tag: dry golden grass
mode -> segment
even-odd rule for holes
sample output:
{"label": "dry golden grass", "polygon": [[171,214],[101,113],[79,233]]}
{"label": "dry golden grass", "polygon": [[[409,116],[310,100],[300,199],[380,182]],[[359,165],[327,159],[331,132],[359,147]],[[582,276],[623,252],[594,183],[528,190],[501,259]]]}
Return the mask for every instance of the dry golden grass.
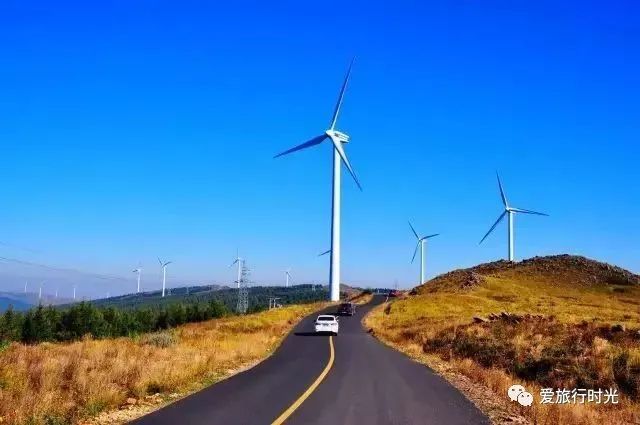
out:
{"label": "dry golden grass", "polygon": [[[504,400],[505,409],[514,411],[505,395],[508,387],[523,380],[509,373],[511,364],[526,359],[538,360],[551,350],[570,346],[572,337],[578,338],[589,332],[588,340],[576,342],[578,354],[566,354],[574,366],[587,364],[596,375],[597,382],[613,381],[612,363],[623,351],[629,354],[628,367],[634,374],[640,367],[640,345],[635,330],[640,329],[640,289],[638,285],[609,280],[610,274],[599,274],[595,266],[587,273],[572,269],[573,263],[564,270],[558,267],[562,260],[550,269],[534,262],[512,267],[474,271],[479,280],[470,285],[461,284],[460,276],[470,276],[468,272],[437,278],[418,289],[417,294],[377,308],[365,319],[366,325],[373,329],[378,338],[437,370],[450,370],[467,377],[478,386],[491,391],[497,400]],[[518,409],[518,413],[535,423],[590,424],[611,424],[634,423],[640,415],[638,398],[623,397],[619,406],[587,405],[542,405],[537,403],[529,409]],[[532,322],[508,328],[505,337],[498,337],[506,328],[501,321],[472,324],[474,317],[485,317],[503,312],[552,316],[554,334],[538,333]],[[612,324],[623,324],[627,329],[624,338],[592,337],[599,330],[605,334]],[[580,377],[561,373],[554,382],[565,382],[569,389]],[[536,379],[523,383],[537,398],[541,385]],[[502,362],[498,361],[501,349],[513,357]],[[484,341],[491,344],[490,351],[481,346]],[[632,376],[632,383],[637,384],[637,376]],[[493,422],[502,422],[496,416]],[[481,408],[483,402],[476,399]]]}
{"label": "dry golden grass", "polygon": [[14,424],[53,424],[74,423],[103,411],[121,406],[130,397],[138,399],[148,394],[182,392],[194,390],[228,376],[239,368],[256,362],[271,353],[292,327],[304,316],[320,308],[323,303],[285,307],[251,315],[216,319],[207,322],[186,325],[170,331],[170,335],[145,336],[137,339],[125,338],[102,340],[86,339],[75,343],[53,344],[47,343],[31,346],[14,343],[0,353],[0,422]]}

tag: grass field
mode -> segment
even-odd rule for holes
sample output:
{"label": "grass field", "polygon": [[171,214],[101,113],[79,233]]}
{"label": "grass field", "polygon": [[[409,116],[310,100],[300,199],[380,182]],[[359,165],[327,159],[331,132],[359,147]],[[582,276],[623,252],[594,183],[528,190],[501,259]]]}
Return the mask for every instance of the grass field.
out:
{"label": "grass field", "polygon": [[134,404],[147,400],[160,402],[169,396],[192,391],[231,375],[239,369],[255,363],[265,357],[276,348],[288,332],[301,318],[325,304],[294,305],[250,315],[216,319],[201,323],[185,325],[170,331],[133,338],[94,340],[87,338],[79,342],[60,344],[44,343],[31,346],[14,343],[0,350],[0,423],[17,424],[57,424],[78,423],[102,412],[120,407],[127,403]]}
{"label": "grass field", "polygon": [[[513,421],[512,413],[534,423],[551,424],[611,424],[634,423],[639,416],[640,380],[640,290],[638,276],[617,268],[578,257],[559,256],[534,259],[519,264],[495,263],[443,275],[415,289],[414,294],[391,304],[380,306],[365,319],[366,325],[372,328],[378,338],[438,370],[444,370],[462,375],[476,387],[475,395],[469,394],[483,410],[492,410],[476,397],[485,390],[494,394],[494,400],[504,400],[504,410],[499,405],[491,415],[495,423]],[[507,387],[520,382],[537,398],[540,388],[617,388],[621,396],[619,405],[543,405],[536,403],[530,408],[513,408],[506,396]]]}

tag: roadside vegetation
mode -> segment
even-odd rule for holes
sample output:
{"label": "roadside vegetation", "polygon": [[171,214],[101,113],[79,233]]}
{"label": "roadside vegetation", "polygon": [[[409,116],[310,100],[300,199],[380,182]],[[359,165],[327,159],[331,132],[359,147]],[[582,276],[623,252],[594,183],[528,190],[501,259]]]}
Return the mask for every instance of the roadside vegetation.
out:
{"label": "roadside vegetation", "polygon": [[82,302],[63,309],[51,306],[38,306],[24,313],[14,311],[10,308],[0,316],[0,344],[5,345],[10,342],[17,341],[29,344],[44,342],[57,342],[77,340],[88,334],[95,338],[103,338],[129,336],[172,328],[186,323],[199,322],[221,317],[229,314],[225,305],[212,299],[208,304],[193,303],[187,304],[175,303],[156,309],[146,308],[131,310],[121,310],[113,307],[99,308],[87,302]]}
{"label": "roadside vegetation", "polygon": [[[0,423],[17,424],[64,424],[79,423],[100,413],[124,406],[137,406],[158,403],[215,382],[259,361],[272,352],[288,332],[301,318],[324,305],[320,302],[285,307],[243,316],[230,316],[129,337],[111,338],[109,332],[99,335],[105,339],[94,339],[89,332],[74,342],[45,342],[37,344],[25,344],[18,342],[5,342],[0,350]],[[75,307],[81,311],[89,310],[107,323],[112,323],[104,312],[87,305]],[[32,311],[33,315],[54,315],[65,314],[52,309],[43,308]],[[111,418],[102,423],[122,423],[126,421]],[[66,340],[54,332],[51,341]],[[130,314],[115,309],[120,316]],[[214,316],[214,308],[208,316]],[[61,319],[55,323],[66,323]]]}
{"label": "roadside vegetation", "polygon": [[[366,325],[383,341],[438,370],[460,387],[497,423],[512,422],[518,418],[541,424],[612,424],[635,423],[640,413],[640,277],[622,269],[580,257],[556,256],[536,258],[513,264],[501,261],[445,274],[415,289],[406,297],[375,309],[365,320]],[[589,404],[540,404],[540,388],[617,389],[620,396],[619,405]],[[536,401],[530,409],[511,403],[506,396],[508,387],[515,383],[523,384],[533,395]],[[483,399],[487,392],[494,395],[492,404]],[[460,383],[472,382],[471,388]]]}

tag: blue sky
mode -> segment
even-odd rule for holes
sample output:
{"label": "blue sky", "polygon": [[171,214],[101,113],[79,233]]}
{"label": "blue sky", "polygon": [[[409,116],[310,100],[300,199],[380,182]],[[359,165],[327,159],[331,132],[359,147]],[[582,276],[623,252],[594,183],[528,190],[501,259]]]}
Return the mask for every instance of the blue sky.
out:
{"label": "blue sky", "polygon": [[315,256],[329,247],[331,152],[328,144],[273,161],[272,156],[325,130],[349,59],[358,55],[338,127],[352,136],[347,151],[364,187],[362,194],[346,176],[343,181],[343,281],[358,284],[411,286],[418,276],[418,264],[409,264],[414,246],[407,219],[422,233],[442,233],[428,246],[428,276],[505,256],[506,226],[501,226],[481,247],[477,243],[501,211],[494,171],[500,171],[510,201],[516,206],[548,212],[552,217],[516,216],[516,257],[557,253],[581,254],[640,271],[639,185],[640,7],[630,2],[613,5],[600,2],[456,2],[426,4],[422,2],[321,2],[236,2],[218,6],[209,2],[115,1],[102,3],[8,1],[0,5],[0,182],[0,242],[0,256],[129,277],[130,282],[94,280],[0,262],[0,284],[5,290],[22,288],[24,278],[48,280],[68,293],[74,281],[84,282],[84,294],[116,293],[133,289],[132,268],[140,261],[145,269],[144,287],[158,285],[157,255],[175,261],[168,274],[170,284],[233,280],[233,271],[227,268],[238,247],[247,259],[257,282],[271,284],[283,282],[283,268],[291,267],[296,282],[327,281],[328,259]]}

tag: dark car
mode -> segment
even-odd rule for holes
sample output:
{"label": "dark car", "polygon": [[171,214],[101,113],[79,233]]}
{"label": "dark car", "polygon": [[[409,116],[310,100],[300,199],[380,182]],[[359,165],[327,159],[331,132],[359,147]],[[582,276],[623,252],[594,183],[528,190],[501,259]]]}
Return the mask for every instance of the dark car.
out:
{"label": "dark car", "polygon": [[343,303],[339,306],[338,311],[338,315],[345,316],[353,316],[355,313],[356,307],[355,309],[355,305],[356,304],[348,302],[350,303]]}
{"label": "dark car", "polygon": [[388,293],[388,297],[398,297],[400,294],[401,293],[397,290],[392,290]]}

